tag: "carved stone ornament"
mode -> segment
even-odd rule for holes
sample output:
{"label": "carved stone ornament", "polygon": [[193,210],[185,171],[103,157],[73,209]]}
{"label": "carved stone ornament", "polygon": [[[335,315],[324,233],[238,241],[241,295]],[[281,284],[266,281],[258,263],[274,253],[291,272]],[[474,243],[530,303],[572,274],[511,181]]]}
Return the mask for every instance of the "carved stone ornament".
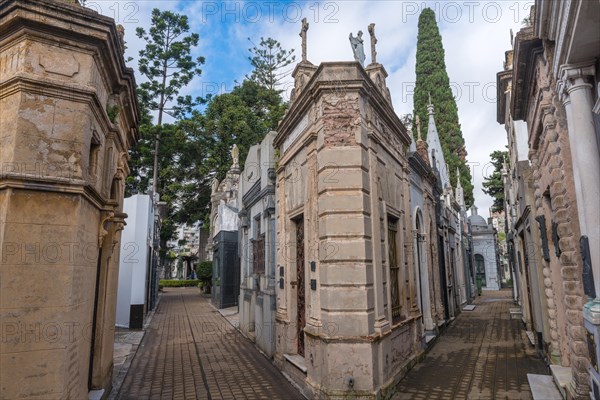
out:
{"label": "carved stone ornament", "polygon": [[108,230],[109,229],[105,228],[105,224],[110,221],[110,219],[114,217],[114,212],[110,211],[103,211],[101,214],[99,227],[98,240],[98,245],[101,249],[105,236],[108,234]]}

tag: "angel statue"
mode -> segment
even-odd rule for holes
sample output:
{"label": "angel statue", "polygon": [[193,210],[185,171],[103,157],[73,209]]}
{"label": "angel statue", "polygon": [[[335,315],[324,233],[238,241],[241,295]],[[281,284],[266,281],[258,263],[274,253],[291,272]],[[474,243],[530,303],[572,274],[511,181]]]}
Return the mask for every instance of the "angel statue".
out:
{"label": "angel statue", "polygon": [[349,38],[353,52],[355,60],[358,61],[364,68],[364,62],[366,58],[364,51],[364,42],[362,38],[363,32],[359,30],[357,36],[358,37],[354,37],[352,33],[350,33]]}

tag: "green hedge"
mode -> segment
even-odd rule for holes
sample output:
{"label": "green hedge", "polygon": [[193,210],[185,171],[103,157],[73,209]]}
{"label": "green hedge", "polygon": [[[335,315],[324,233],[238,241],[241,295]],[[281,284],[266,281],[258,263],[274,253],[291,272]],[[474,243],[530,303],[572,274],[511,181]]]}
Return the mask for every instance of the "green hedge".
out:
{"label": "green hedge", "polygon": [[197,287],[199,282],[199,280],[195,279],[197,280],[160,280],[159,283],[159,288],[168,287]]}

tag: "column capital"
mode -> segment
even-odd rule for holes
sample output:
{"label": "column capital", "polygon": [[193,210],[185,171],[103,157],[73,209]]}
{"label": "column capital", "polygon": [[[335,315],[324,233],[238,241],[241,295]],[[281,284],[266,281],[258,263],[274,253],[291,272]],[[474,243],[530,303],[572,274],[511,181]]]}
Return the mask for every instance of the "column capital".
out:
{"label": "column capital", "polygon": [[573,91],[581,89],[592,88],[593,85],[589,82],[591,78],[595,76],[595,65],[593,61],[575,64],[566,64],[560,67],[558,74],[559,78],[557,85],[557,92],[560,96],[560,100],[566,105],[570,100],[569,96]]}

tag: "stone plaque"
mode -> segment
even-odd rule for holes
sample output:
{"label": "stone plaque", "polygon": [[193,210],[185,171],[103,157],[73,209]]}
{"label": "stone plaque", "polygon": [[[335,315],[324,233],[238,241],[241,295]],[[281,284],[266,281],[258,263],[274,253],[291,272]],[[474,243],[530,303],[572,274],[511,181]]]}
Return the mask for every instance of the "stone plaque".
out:
{"label": "stone plaque", "polygon": [[541,215],[536,217],[535,218],[539,225],[540,232],[542,244],[542,251],[543,257],[545,261],[550,261],[548,242],[546,227],[545,216]]}
{"label": "stone plaque", "polygon": [[72,54],[61,55],[57,53],[52,55],[46,54],[41,54],[39,57],[39,65],[47,72],[68,77],[72,77],[79,72],[80,67],[79,63]]}
{"label": "stone plaque", "polygon": [[558,234],[558,224],[554,221],[552,221],[552,240],[554,245],[555,251],[556,256],[559,257],[562,253],[559,242],[560,238]]}
{"label": "stone plaque", "polygon": [[587,331],[587,337],[588,349],[590,360],[590,364],[593,369],[598,373],[599,371],[598,367],[598,363],[596,349],[596,345],[594,335],[592,332]]}
{"label": "stone plaque", "polygon": [[285,140],[282,146],[282,152],[285,152],[307,128],[309,124],[308,114],[305,114],[304,116],[297,125],[294,129]]}
{"label": "stone plaque", "polygon": [[592,268],[588,237],[584,235],[580,237],[580,250],[582,258],[583,263],[582,280],[583,280],[584,292],[587,296],[592,298],[596,298],[596,293],[594,283],[593,269]]}

